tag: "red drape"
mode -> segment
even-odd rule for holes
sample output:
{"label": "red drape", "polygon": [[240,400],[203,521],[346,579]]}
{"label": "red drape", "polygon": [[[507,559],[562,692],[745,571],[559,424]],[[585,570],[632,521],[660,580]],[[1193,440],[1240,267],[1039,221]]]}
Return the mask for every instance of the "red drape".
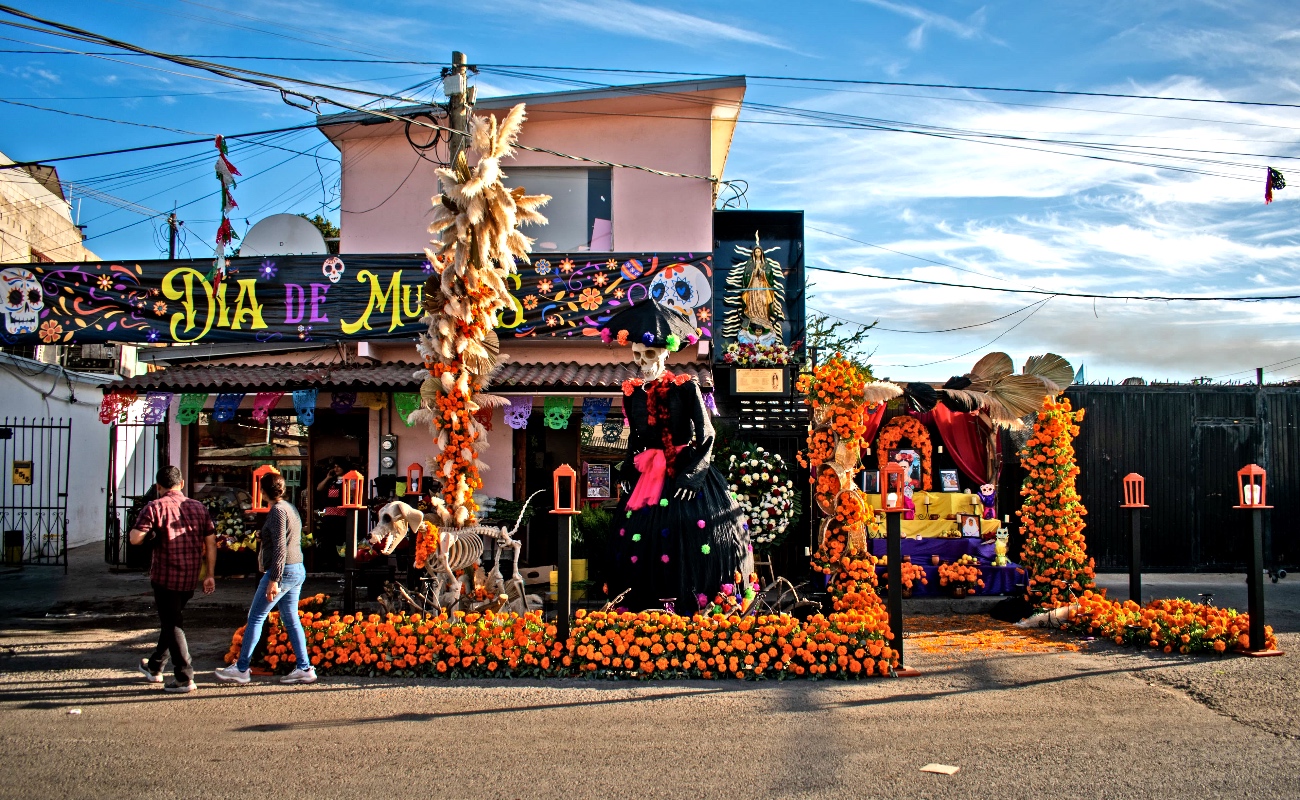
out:
{"label": "red drape", "polygon": [[869,448],[874,441],[877,433],[884,419],[887,404],[883,402],[877,404],[872,408],[863,411],[863,420],[865,427],[865,431],[863,440]]}
{"label": "red drape", "polygon": [[976,414],[972,413],[952,411],[941,403],[934,407],[931,417],[954,461],[964,474],[976,483],[981,485],[988,482],[985,454],[986,444],[976,421]]}

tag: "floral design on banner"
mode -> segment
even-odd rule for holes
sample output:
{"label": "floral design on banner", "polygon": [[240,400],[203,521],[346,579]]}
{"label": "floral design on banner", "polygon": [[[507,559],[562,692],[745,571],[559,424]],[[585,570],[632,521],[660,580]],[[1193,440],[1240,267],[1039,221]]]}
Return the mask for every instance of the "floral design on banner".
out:
{"label": "floral design on banner", "polygon": [[573,408],[573,398],[569,396],[552,396],[544,398],[544,411],[545,425],[554,430],[562,430],[568,427]]}
{"label": "floral design on banner", "polygon": [[219,393],[213,407],[212,417],[214,421],[223,423],[233,420],[246,394],[242,392]]}
{"label": "floral design on banner", "polygon": [[509,406],[504,411],[505,422],[511,429],[518,430],[526,428],[533,408],[533,397],[529,396],[511,398]]}
{"label": "floral design on banner", "polygon": [[404,423],[410,428],[413,424],[409,419],[411,414],[419,408],[421,400],[420,393],[393,393],[394,405],[398,414]]}
{"label": "floral design on banner", "polygon": [[612,404],[612,398],[585,397],[582,404],[582,425],[592,427],[602,424],[605,420]]}
{"label": "floral design on banner", "polygon": [[183,425],[195,424],[209,397],[209,393],[183,393],[181,397],[176,417],[177,423]]}
{"label": "floral design on banner", "polygon": [[268,420],[269,413],[276,405],[284,394],[281,390],[276,392],[262,392],[255,395],[252,417],[257,423],[264,423]]}
{"label": "floral design on banner", "polygon": [[99,418],[102,424],[110,424],[116,421],[137,399],[137,393],[132,390],[122,390],[111,392],[103,397],[99,410]]}
{"label": "floral design on banner", "polygon": [[173,395],[169,392],[149,392],[146,397],[146,401],[141,420],[143,424],[154,425],[160,424],[165,421],[167,412],[170,406]]}
{"label": "floral design on banner", "polygon": [[343,414],[350,412],[358,400],[358,394],[355,392],[333,392],[331,398],[330,408],[336,413]]}
{"label": "floral design on banner", "polygon": [[606,444],[616,444],[621,438],[623,433],[624,427],[622,420],[612,421],[607,418],[602,425],[602,438]]}
{"label": "floral design on banner", "polygon": [[301,424],[308,426],[314,423],[314,417],[318,393],[318,389],[309,389],[295,390],[292,395],[296,414],[298,419]]}
{"label": "floral design on banner", "polygon": [[491,431],[493,424],[492,420],[493,412],[492,408],[488,407],[475,412],[473,416],[484,428],[487,431]]}

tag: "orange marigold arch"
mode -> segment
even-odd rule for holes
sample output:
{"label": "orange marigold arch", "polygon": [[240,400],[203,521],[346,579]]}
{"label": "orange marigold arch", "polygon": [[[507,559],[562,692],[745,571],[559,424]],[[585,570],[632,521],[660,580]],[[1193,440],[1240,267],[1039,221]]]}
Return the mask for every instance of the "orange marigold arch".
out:
{"label": "orange marigold arch", "polygon": [[910,416],[898,416],[886,424],[877,441],[877,452],[878,468],[883,470],[887,462],[889,452],[896,449],[903,440],[909,441],[915,449],[920,449],[922,457],[922,489],[927,492],[932,490],[932,443],[928,432],[921,422]]}

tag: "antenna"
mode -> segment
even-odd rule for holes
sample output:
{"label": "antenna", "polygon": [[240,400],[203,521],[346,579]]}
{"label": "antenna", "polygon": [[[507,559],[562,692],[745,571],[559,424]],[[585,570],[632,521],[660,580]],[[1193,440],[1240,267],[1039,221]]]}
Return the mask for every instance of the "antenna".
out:
{"label": "antenna", "polygon": [[254,224],[245,234],[239,250],[239,257],[285,255],[328,255],[328,249],[321,233],[310,221],[293,214],[276,214],[267,217]]}

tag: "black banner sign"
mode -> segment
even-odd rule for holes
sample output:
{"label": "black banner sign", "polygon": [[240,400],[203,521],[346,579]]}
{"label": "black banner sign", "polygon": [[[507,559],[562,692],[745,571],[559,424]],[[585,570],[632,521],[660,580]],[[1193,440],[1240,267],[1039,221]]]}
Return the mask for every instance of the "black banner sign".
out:
{"label": "black banner sign", "polygon": [[[211,280],[211,260],[70,263],[13,265],[0,270],[0,312],[5,317],[0,339],[6,344],[51,344],[108,342],[163,343],[300,340],[321,341],[414,338],[420,329],[422,286],[434,268],[423,255],[341,255],[230,259],[224,280]],[[513,302],[500,314],[498,332],[503,337],[597,337],[605,321],[624,305],[652,297],[685,310],[708,335],[712,324],[712,257],[708,254],[576,254],[539,254],[508,281]]]}

